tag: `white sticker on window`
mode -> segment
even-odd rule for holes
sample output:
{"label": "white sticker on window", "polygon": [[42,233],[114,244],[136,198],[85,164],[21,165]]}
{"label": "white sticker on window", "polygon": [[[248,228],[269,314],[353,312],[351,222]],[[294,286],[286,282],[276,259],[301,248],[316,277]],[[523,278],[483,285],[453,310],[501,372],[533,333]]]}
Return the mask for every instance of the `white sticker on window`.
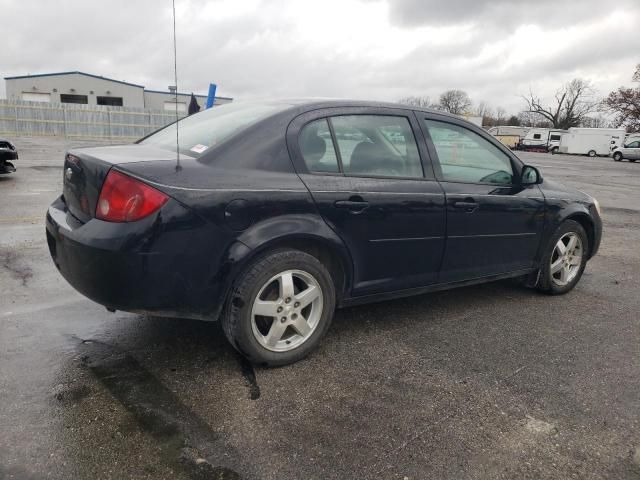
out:
{"label": "white sticker on window", "polygon": [[199,154],[204,152],[204,151],[208,149],[208,146],[198,144],[194,146],[189,150],[191,151]]}

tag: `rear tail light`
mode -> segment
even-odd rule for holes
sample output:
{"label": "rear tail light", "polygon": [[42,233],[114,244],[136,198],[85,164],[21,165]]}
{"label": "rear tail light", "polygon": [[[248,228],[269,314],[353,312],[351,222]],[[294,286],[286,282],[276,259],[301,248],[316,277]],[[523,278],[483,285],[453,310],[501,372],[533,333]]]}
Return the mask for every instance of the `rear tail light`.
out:
{"label": "rear tail light", "polygon": [[130,222],[142,219],[155,212],[168,200],[168,196],[154,188],[136,179],[112,169],[108,174],[103,184],[99,197],[96,210],[96,218],[111,222]]}

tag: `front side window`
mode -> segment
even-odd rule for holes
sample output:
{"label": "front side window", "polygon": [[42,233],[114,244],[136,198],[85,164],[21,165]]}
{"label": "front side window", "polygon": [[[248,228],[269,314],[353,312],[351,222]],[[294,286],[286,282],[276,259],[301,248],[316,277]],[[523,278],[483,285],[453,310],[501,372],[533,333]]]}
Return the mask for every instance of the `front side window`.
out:
{"label": "front side window", "polygon": [[444,181],[472,183],[487,183],[504,185],[513,183],[513,168],[509,157],[495,146],[475,132],[453,124],[425,119],[424,123],[430,135],[436,150]]}
{"label": "front side window", "polygon": [[423,178],[423,173],[417,146],[409,121],[406,117],[375,115],[344,115],[330,118],[333,128],[343,167],[344,173],[348,175],[417,178]]}
{"label": "front side window", "polygon": [[339,173],[339,167],[328,124],[326,119],[320,119],[307,124],[301,131],[299,139],[299,144],[303,157],[308,169],[312,172],[321,173]]}
{"label": "front side window", "polygon": [[640,148],[640,142],[636,141],[637,142],[632,142],[632,143],[626,146],[626,148]]}

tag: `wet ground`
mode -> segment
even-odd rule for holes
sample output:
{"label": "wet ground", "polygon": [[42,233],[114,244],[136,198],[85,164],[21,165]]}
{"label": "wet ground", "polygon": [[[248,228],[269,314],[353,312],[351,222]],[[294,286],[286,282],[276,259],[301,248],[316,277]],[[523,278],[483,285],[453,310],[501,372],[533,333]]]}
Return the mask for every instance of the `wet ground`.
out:
{"label": "wet ground", "polygon": [[547,297],[506,281],[340,311],[319,350],[301,363],[278,369],[254,369],[241,360],[227,344],[217,323],[150,318],[124,313],[112,314],[76,293],[57,273],[46,248],[43,218],[47,205],[60,193],[64,140],[16,138],[21,155],[17,173],[0,180],[0,478],[289,479],[345,479],[597,478],[638,479],[640,471],[640,164],[615,163],[609,159],[522,153],[524,160],[541,168],[544,175],[589,192],[599,198],[604,209],[605,235],[599,255],[590,262],[579,286],[567,296]]}

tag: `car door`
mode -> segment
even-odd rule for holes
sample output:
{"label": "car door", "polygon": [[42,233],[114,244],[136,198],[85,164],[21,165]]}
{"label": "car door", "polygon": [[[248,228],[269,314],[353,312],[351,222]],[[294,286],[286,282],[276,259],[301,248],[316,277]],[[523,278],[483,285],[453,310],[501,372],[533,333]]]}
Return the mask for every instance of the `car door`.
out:
{"label": "car door", "polygon": [[499,144],[482,131],[451,117],[423,114],[421,120],[433,163],[435,174],[445,192],[447,213],[447,236],[446,247],[439,281],[443,283],[461,281],[487,276],[529,269],[533,266],[540,241],[544,220],[545,201],[537,185],[522,187],[519,180],[522,164]]}
{"label": "car door", "polygon": [[[287,140],[297,172],[309,190],[326,222],[345,241],[353,260],[353,295],[358,296],[428,285],[436,282],[444,250],[445,218],[444,192],[433,176],[423,141],[417,141],[422,134],[412,111],[381,108],[343,108],[315,111],[297,118],[288,129]],[[422,159],[427,172],[425,177]]]}

